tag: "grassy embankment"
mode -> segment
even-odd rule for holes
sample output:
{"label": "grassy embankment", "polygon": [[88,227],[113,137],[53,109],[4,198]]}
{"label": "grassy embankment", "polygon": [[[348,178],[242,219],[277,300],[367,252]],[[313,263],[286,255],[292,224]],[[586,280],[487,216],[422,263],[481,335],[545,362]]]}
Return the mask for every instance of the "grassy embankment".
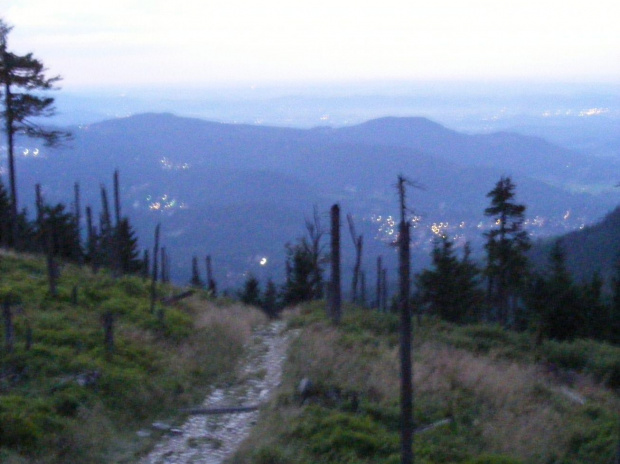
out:
{"label": "grassy embankment", "polygon": [[[619,430],[620,348],[589,341],[566,343],[547,342],[538,350],[533,349],[530,335],[511,332],[488,326],[459,327],[428,320],[414,330],[415,421],[419,428],[448,418],[450,422],[417,434],[415,440],[416,464],[437,463],[612,464]],[[257,426],[231,463],[275,464],[286,463],[399,463],[399,380],[397,316],[349,308],[340,327],[335,329],[325,320],[322,304],[306,305],[289,317],[289,326],[303,329],[291,348],[283,383],[272,404],[265,409]],[[303,377],[311,378],[315,394],[302,406],[296,392],[297,385]]]}
{"label": "grassy embankment", "polygon": [[[7,353],[3,336],[0,348],[0,463],[97,463],[130,462],[158,437],[139,439],[135,431],[158,419],[176,420],[178,407],[200,403],[210,385],[229,379],[254,326],[264,321],[263,315],[249,308],[209,301],[205,294],[199,294],[172,307],[159,306],[153,315],[149,311],[150,283],[136,277],[114,279],[104,272],[93,275],[85,268],[64,265],[59,281],[57,298],[49,295],[44,261],[40,258],[2,253],[0,257],[0,300],[12,299],[16,340],[13,353]],[[115,319],[115,348],[111,354],[105,351],[102,316],[107,311],[113,312]],[[32,332],[32,346],[27,350],[25,344],[28,327]],[[78,305],[72,301],[73,286],[78,288]],[[171,293],[173,288],[161,287],[161,294]]]}

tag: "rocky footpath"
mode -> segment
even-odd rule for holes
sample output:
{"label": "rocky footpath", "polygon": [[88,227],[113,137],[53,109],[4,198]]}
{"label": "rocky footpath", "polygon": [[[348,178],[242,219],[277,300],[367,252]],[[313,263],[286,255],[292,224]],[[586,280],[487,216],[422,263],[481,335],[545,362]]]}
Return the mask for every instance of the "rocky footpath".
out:
{"label": "rocky footpath", "polygon": [[[260,406],[266,402],[281,381],[282,369],[291,333],[284,333],[285,323],[281,321],[276,321],[259,329],[254,333],[235,383],[213,390],[197,409],[201,414],[192,414],[181,427],[169,429],[162,439],[149,454],[140,461],[141,464],[218,464],[234,453],[238,446],[248,435],[251,428],[257,421]],[[248,407],[246,412],[220,413],[235,407]],[[165,424],[159,423],[159,428],[165,428]]]}

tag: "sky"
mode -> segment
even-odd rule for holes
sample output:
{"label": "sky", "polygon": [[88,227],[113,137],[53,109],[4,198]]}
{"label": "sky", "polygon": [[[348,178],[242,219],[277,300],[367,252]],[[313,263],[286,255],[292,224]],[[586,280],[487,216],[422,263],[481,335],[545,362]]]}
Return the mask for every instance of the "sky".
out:
{"label": "sky", "polygon": [[16,53],[33,52],[49,69],[50,74],[63,75],[62,89],[99,88],[119,86],[214,86],[276,83],[333,82],[390,80],[579,82],[620,83],[620,35],[617,24],[620,13],[620,3],[607,0],[428,0],[424,1],[398,0],[294,0],[164,0],[1,0],[0,17],[14,27],[9,37],[9,49]]}

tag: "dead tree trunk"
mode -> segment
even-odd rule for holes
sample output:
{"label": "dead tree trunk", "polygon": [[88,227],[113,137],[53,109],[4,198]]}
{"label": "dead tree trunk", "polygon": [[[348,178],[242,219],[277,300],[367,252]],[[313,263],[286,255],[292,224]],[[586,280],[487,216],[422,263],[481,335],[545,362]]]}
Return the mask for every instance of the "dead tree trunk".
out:
{"label": "dead tree trunk", "polygon": [[99,229],[100,234],[99,249],[101,257],[105,266],[114,270],[115,257],[114,256],[115,248],[113,245],[113,234],[111,218],[108,200],[107,192],[104,185],[100,186],[101,191],[102,211],[100,217],[100,225]]}
{"label": "dead tree trunk", "polygon": [[114,171],[114,193],[115,215],[115,226],[118,231],[120,223],[121,211],[120,199],[119,186],[119,173],[118,169]]}
{"label": "dead tree trunk", "polygon": [[89,257],[90,262],[93,273],[97,272],[101,264],[100,259],[100,245],[95,226],[93,224],[92,214],[92,210],[90,206],[86,206],[87,232],[87,253]]}
{"label": "dead tree trunk", "polygon": [[352,283],[351,287],[352,299],[353,304],[358,302],[357,292],[359,280],[361,265],[362,252],[363,246],[363,236],[361,235],[357,236],[352,216],[351,214],[347,214],[347,222],[348,220],[350,234],[354,245],[355,251],[355,262],[353,272]]}
{"label": "dead tree trunk", "polygon": [[38,243],[36,243],[37,250],[40,252],[44,252],[46,249],[46,238],[43,230],[44,226],[43,217],[43,201],[41,189],[41,186],[38,182],[35,186],[35,196],[36,216],[36,220],[38,231]]}
{"label": "dead tree trunk", "polygon": [[160,274],[160,281],[163,283],[167,282],[166,281],[166,249],[165,247],[161,247],[160,252],[160,264],[161,269]]}
{"label": "dead tree trunk", "polygon": [[151,293],[150,312],[154,314],[155,307],[155,303],[157,294],[156,290],[156,286],[158,274],[158,262],[159,246],[160,224],[157,224],[155,231],[155,240],[153,254],[153,267],[152,274]]}
{"label": "dead tree trunk", "polygon": [[53,231],[49,229],[46,233],[47,243],[46,251],[47,263],[47,268],[49,288],[50,295],[53,297],[57,297],[57,287],[58,267],[56,262],[54,258],[53,235]]}
{"label": "dead tree trunk", "polygon": [[149,271],[149,253],[148,249],[144,249],[143,251],[142,268],[142,276],[144,280],[148,279]]}
{"label": "dead tree trunk", "polygon": [[9,300],[7,296],[3,303],[3,314],[5,329],[5,349],[7,353],[12,353],[14,348],[14,334],[13,315],[11,309],[11,305]]}
{"label": "dead tree trunk", "polygon": [[104,345],[106,353],[108,356],[114,353],[114,317],[112,312],[108,311],[103,315],[104,341]]}
{"label": "dead tree trunk", "polygon": [[340,209],[338,204],[334,204],[331,209],[331,276],[329,302],[329,313],[333,323],[338,324],[341,318],[341,290],[340,267]]}
{"label": "dead tree trunk", "polygon": [[113,264],[114,274],[119,276],[123,274],[123,269],[121,253],[121,245],[122,247],[119,231],[120,231],[121,215],[120,189],[119,178],[119,171],[116,169],[113,176],[114,200],[115,224],[112,233]]}
{"label": "dead tree trunk", "polygon": [[381,311],[382,291],[382,258],[380,255],[377,259],[377,266],[376,289],[376,296],[375,305],[378,310]]}
{"label": "dead tree trunk", "polygon": [[75,181],[74,186],[74,225],[76,233],[76,237],[78,248],[77,257],[78,261],[78,265],[81,266],[84,264],[84,254],[82,246],[81,229],[81,215],[80,192],[79,183]]}
{"label": "dead tree trunk", "polygon": [[400,421],[401,437],[401,464],[412,464],[414,459],[413,444],[413,384],[412,377],[413,373],[411,352],[412,344],[412,328],[410,304],[410,249],[409,224],[406,218],[406,201],[405,186],[406,180],[400,175],[398,181],[398,189],[401,219],[400,219],[398,244],[399,248],[399,299],[400,321],[400,340],[401,382],[400,391],[401,413]]}
{"label": "dead tree trunk", "polygon": [[25,344],[25,350],[29,352],[32,347],[33,341],[33,334],[32,329],[29,323],[27,323],[26,332],[25,337],[26,335]]}
{"label": "dead tree trunk", "polygon": [[383,267],[382,271],[381,288],[381,308],[382,312],[387,312],[388,310],[388,300],[387,277],[387,269]]}
{"label": "dead tree trunk", "polygon": [[207,281],[207,286],[209,291],[213,297],[216,297],[217,295],[216,283],[213,277],[212,262],[211,255],[207,255],[206,258]]}
{"label": "dead tree trunk", "polygon": [[367,306],[366,305],[366,275],[364,271],[360,271],[360,302],[363,307]]}

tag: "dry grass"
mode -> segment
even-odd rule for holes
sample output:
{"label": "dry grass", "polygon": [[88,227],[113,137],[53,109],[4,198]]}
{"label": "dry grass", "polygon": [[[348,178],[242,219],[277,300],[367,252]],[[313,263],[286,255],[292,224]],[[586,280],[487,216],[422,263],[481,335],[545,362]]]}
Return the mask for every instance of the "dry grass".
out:
{"label": "dry grass", "polygon": [[[416,398],[416,414],[431,421],[451,415],[468,436],[475,437],[476,443],[471,443],[473,453],[485,452],[508,455],[528,463],[554,462],[564,456],[575,431],[576,423],[593,424],[584,408],[594,408],[609,412],[620,411],[620,401],[617,395],[587,376],[580,375],[571,389],[586,399],[586,405],[581,405],[561,393],[556,379],[551,378],[535,365],[480,355],[442,343],[426,341],[414,348],[414,386]],[[284,392],[292,393],[301,378],[308,377],[318,385],[336,385],[343,389],[360,392],[368,401],[386,406],[399,404],[399,368],[398,349],[386,342],[383,338],[357,332],[351,333],[333,327],[323,320],[307,325],[291,349],[285,375]],[[271,412],[264,427],[252,441],[253,445],[271,443],[278,434],[285,432],[287,421],[294,420],[299,410],[295,404]]]}

